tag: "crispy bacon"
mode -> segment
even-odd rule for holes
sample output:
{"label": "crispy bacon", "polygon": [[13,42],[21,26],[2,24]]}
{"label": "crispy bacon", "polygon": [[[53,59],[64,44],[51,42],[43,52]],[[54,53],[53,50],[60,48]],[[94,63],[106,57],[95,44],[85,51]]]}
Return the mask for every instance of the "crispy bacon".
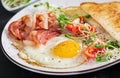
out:
{"label": "crispy bacon", "polygon": [[[11,23],[8,29],[9,30],[9,34],[10,33],[19,40],[23,42],[24,45],[36,46],[37,45],[43,44],[45,45],[48,40],[52,38],[60,35],[60,26],[54,14],[50,13],[47,13],[43,14],[38,14],[32,17],[31,17],[28,15],[23,16],[22,18],[18,20]],[[48,20],[49,18],[49,22]]]}
{"label": "crispy bacon", "polygon": [[22,40],[26,39],[26,37],[32,29],[32,21],[29,15],[26,15],[24,16],[20,19],[11,23],[8,29],[11,34],[16,38],[20,40]]}
{"label": "crispy bacon", "polygon": [[48,14],[46,13],[42,13],[38,14],[36,14],[34,15],[35,21],[34,19],[35,23],[35,29],[48,29]]}

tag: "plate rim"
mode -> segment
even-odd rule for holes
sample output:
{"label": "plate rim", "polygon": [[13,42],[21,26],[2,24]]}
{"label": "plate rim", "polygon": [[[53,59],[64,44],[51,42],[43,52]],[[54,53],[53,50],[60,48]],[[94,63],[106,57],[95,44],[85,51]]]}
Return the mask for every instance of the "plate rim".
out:
{"label": "plate rim", "polygon": [[[85,70],[78,71],[74,71],[68,72],[69,71],[65,72],[55,72],[42,70],[29,67],[29,66],[24,65],[20,63],[19,63],[13,59],[8,55],[3,47],[3,46],[4,45],[0,44],[1,47],[0,47],[4,55],[13,63],[18,66],[22,68],[33,72],[45,74],[52,75],[72,75],[83,74],[93,72],[107,68],[116,64],[120,63],[120,59],[118,59],[112,62],[108,63],[104,65],[102,65],[98,67],[93,68]],[[1,37],[1,41],[0,42],[2,43],[2,35],[3,31],[2,29]]]}
{"label": "plate rim", "polygon": [[[1,48],[1,49],[3,53],[11,62],[20,67],[27,70],[38,73],[52,75],[72,75],[83,74],[93,72],[107,68],[116,64],[120,63],[120,58],[111,62],[104,65],[103,65],[89,69],[83,70],[74,71],[68,72],[69,71],[63,72],[57,72],[59,71],[55,72],[44,70],[36,69],[23,64],[18,62],[9,56],[5,50],[3,44],[0,44]],[[2,43],[3,32],[6,26],[11,19],[17,14],[22,11],[23,10],[20,11],[11,17],[3,28],[1,32],[1,38],[0,42]],[[23,11],[25,9],[24,7]]]}

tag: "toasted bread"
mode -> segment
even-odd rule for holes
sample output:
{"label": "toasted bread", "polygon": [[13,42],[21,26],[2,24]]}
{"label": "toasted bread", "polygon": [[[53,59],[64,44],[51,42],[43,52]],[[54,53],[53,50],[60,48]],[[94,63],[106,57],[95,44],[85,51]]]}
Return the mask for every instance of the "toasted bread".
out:
{"label": "toasted bread", "polygon": [[102,27],[114,38],[119,41],[120,41],[120,2],[116,2],[102,3],[87,2],[85,2],[80,5],[83,10],[89,14],[100,24],[101,24]]}

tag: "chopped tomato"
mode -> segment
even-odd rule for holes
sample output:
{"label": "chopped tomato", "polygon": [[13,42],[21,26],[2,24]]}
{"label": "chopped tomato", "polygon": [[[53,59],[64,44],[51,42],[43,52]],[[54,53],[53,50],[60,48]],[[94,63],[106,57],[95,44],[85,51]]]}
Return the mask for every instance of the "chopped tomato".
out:
{"label": "chopped tomato", "polygon": [[78,30],[83,30],[87,27],[83,26],[79,26],[80,29]]}
{"label": "chopped tomato", "polygon": [[78,36],[79,32],[79,26],[74,26],[72,29],[72,33],[76,36]]}
{"label": "chopped tomato", "polygon": [[66,27],[69,31],[73,31],[72,30],[74,26],[73,24],[68,24]]}
{"label": "chopped tomato", "polygon": [[94,26],[88,26],[88,29],[89,31],[94,33],[96,31],[96,27]]}
{"label": "chopped tomato", "polygon": [[84,51],[84,55],[88,58],[95,58],[96,56],[97,49],[94,47],[91,46],[87,47],[88,48]]}
{"label": "chopped tomato", "polygon": [[84,22],[84,17],[83,16],[79,16],[80,22],[82,25]]}
{"label": "chopped tomato", "polygon": [[101,52],[102,54],[102,49],[103,51],[104,47],[100,48],[96,48],[95,46],[88,46],[84,52],[84,55],[88,58],[96,58],[99,51],[99,54]]}

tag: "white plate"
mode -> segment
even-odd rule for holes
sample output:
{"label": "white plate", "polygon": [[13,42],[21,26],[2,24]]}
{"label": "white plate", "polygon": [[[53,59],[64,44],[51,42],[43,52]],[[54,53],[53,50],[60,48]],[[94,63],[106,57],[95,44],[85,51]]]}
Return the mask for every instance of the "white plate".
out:
{"label": "white plate", "polygon": [[[38,66],[34,66],[30,64],[29,64],[23,60],[19,58],[17,54],[18,52],[18,50],[13,46],[10,44],[12,43],[8,37],[7,38],[8,30],[7,32],[9,24],[14,21],[18,19],[24,15],[30,13],[31,13],[35,10],[37,10],[32,6],[34,5],[32,5],[28,7],[19,12],[14,16],[10,19],[10,20],[6,25],[2,33],[1,39],[2,47],[4,53],[8,58],[10,60],[17,65],[23,68],[34,72],[46,74],[57,75],[66,75],[81,74],[95,71],[106,68],[120,62],[120,59],[112,60],[108,62],[106,62],[94,64],[90,63],[92,64],[82,65],[74,68],[64,69],[55,69],[42,67]],[[113,0],[42,0],[43,2],[47,2],[46,1],[50,3],[51,4],[59,6],[69,6],[78,5],[82,2],[90,1],[95,2],[102,2],[115,1]]]}

